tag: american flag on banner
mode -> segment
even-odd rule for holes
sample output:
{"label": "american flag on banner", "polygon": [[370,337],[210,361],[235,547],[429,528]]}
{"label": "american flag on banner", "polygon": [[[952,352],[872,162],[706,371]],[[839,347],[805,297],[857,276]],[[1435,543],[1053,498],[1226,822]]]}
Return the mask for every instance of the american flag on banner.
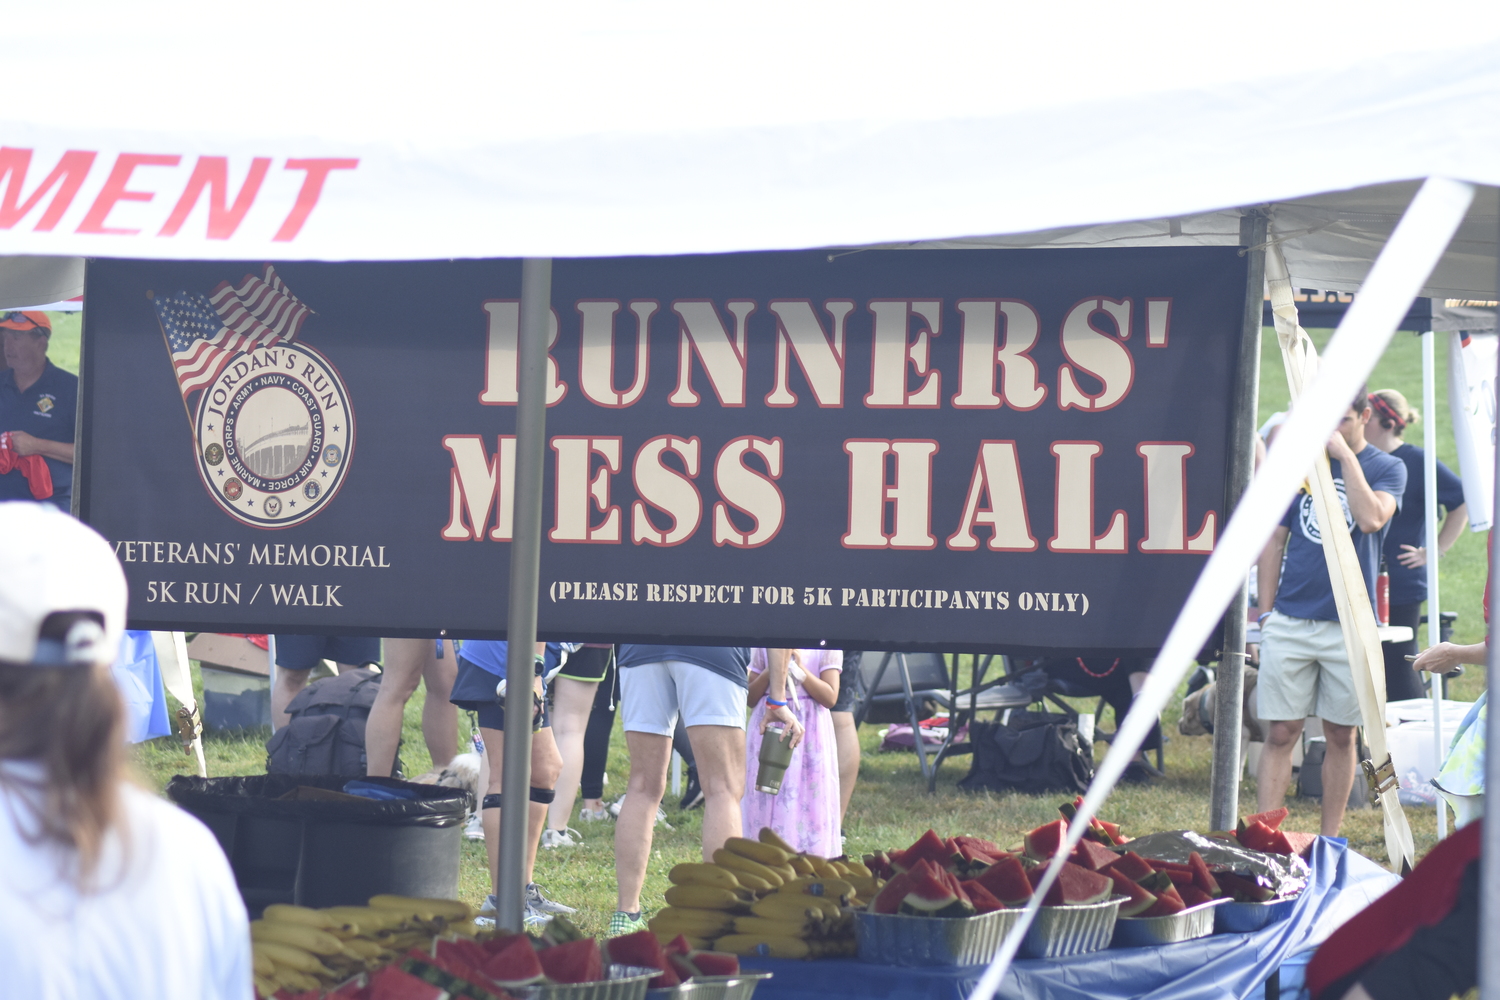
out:
{"label": "american flag on banner", "polygon": [[266,265],[262,278],[248,274],[238,288],[224,281],[209,295],[182,291],[155,299],[155,307],[169,347],[175,374],[183,397],[212,384],[236,354],[295,339],[310,310],[289,291],[271,265]]}

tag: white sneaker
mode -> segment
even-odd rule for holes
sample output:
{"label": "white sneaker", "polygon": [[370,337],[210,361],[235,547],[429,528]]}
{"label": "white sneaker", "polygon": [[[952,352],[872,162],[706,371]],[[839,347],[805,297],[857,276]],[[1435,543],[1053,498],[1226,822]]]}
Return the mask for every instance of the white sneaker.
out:
{"label": "white sneaker", "polygon": [[[656,811],[656,825],[669,830],[676,829],[667,822],[666,815],[663,809],[659,806]],[[625,795],[622,795],[619,799],[609,805],[608,810],[614,817],[619,818],[622,805],[625,799]]]}
{"label": "white sneaker", "polygon": [[465,825],[463,833],[466,838],[472,840],[483,841],[485,838],[481,813],[475,812],[469,819]]}
{"label": "white sneaker", "polygon": [[583,840],[582,835],[577,831],[571,828],[565,828],[561,830],[548,829],[544,829],[541,839],[541,848],[546,849],[555,849],[561,847],[569,847],[578,846]]}
{"label": "white sneaker", "polygon": [[585,808],[580,809],[579,819],[583,822],[600,822],[613,819],[614,817],[607,806],[596,810]]}

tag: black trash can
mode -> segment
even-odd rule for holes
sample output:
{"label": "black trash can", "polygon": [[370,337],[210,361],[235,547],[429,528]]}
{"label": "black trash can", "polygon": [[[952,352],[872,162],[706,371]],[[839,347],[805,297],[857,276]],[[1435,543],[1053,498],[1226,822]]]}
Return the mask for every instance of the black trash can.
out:
{"label": "black trash can", "polygon": [[282,798],[304,787],[338,793],[349,779],[341,777],[266,775],[209,779],[178,775],[171,780],[165,792],[173,802],[205,823],[214,833],[229,860],[248,911],[256,918],[269,903],[291,903],[312,907],[365,904],[370,896],[383,893],[452,899],[457,896],[462,827],[473,800],[468,790],[372,777],[360,780],[414,793],[417,799],[386,801],[334,801]]}

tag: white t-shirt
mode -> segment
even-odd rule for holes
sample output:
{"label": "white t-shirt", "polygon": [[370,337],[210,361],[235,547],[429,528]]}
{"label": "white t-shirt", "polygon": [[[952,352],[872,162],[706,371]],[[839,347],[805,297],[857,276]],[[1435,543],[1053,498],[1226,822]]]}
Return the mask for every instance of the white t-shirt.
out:
{"label": "white t-shirt", "polygon": [[[120,840],[111,836],[100,865],[99,892],[83,895],[60,872],[57,848],[28,843],[16,825],[30,815],[9,792],[0,789],[0,996],[38,1000],[250,1000],[253,996],[248,918],[228,862],[215,838],[200,822],[174,806],[132,785],[122,791],[122,813],[130,831],[128,872],[120,878]],[[30,776],[42,773],[37,765],[6,761],[0,767]]]}

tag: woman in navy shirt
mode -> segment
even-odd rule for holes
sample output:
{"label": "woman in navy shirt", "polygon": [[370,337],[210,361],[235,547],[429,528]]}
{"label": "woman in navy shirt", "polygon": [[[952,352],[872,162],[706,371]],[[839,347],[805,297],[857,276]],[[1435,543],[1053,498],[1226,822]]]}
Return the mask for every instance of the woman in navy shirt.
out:
{"label": "woman in navy shirt", "polygon": [[[1390,624],[1411,627],[1414,636],[1408,643],[1384,643],[1387,701],[1424,697],[1419,677],[1406,658],[1419,652],[1415,636],[1423,602],[1427,599],[1425,519],[1424,450],[1401,440],[1404,429],[1420,418],[1401,393],[1393,389],[1381,389],[1368,395],[1375,416],[1366,426],[1367,441],[1402,461],[1408,469],[1408,486],[1401,507],[1391,521],[1382,551],[1390,583]],[[1437,500],[1447,512],[1439,531],[1438,555],[1446,553],[1468,522],[1461,480],[1439,460],[1437,464]],[[1429,633],[1434,645],[1438,634],[1430,624]]]}

